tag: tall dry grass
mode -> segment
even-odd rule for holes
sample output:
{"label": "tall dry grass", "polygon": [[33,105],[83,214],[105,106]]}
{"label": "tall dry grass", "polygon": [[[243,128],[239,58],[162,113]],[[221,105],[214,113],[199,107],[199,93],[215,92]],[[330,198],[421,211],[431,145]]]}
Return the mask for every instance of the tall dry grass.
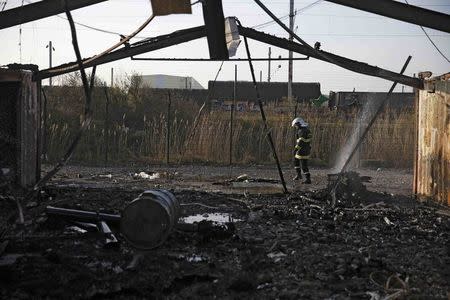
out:
{"label": "tall dry grass", "polygon": [[[94,121],[84,135],[74,155],[73,160],[90,164],[104,164],[107,151],[108,163],[120,163],[130,161],[143,161],[151,163],[163,162],[166,156],[167,114],[167,96],[153,96],[151,90],[139,89],[130,91],[130,85],[124,85],[109,90],[111,101],[109,109],[109,131],[105,125],[105,97],[102,89],[94,90]],[[169,141],[170,145],[170,162],[175,163],[206,163],[225,164],[229,162],[230,120],[230,112],[205,110],[195,125],[194,118],[201,105],[187,98],[183,95],[172,98],[172,104]],[[414,113],[410,110],[397,111],[387,110],[380,115],[362,146],[361,157],[363,162],[372,162],[394,167],[412,167],[414,144]],[[311,157],[314,163],[332,166],[337,152],[350,135],[356,119],[356,112],[331,111],[326,108],[319,108],[303,105],[298,108],[298,114],[308,121],[313,132],[312,153]],[[48,156],[51,161],[59,159],[69,144],[80,121],[78,116],[82,109],[81,90],[70,87],[63,87],[49,92],[49,108],[47,129],[48,135],[47,142]],[[233,142],[232,161],[237,164],[263,163],[274,163],[259,112],[236,112],[233,131]],[[295,133],[290,124],[293,117],[293,107],[286,106],[283,110],[270,104],[266,110],[269,125],[280,160],[286,163],[291,161],[295,137]]]}

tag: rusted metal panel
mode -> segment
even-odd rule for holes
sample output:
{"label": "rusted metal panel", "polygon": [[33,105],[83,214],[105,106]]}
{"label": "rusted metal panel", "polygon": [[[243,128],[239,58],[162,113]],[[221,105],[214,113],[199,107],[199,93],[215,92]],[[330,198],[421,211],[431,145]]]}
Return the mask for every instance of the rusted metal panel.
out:
{"label": "rusted metal panel", "polygon": [[[38,91],[39,83],[32,81],[33,72],[29,71],[0,69],[0,97],[1,107],[7,110],[0,115],[2,122],[6,122],[4,128],[9,128],[6,135],[1,135],[0,144],[5,147],[4,151],[13,154],[8,159],[0,161],[3,164],[15,174],[15,181],[23,187],[30,186],[35,184],[40,172],[40,149],[39,145],[40,135],[40,107]],[[11,90],[13,87],[14,89],[12,96],[7,94],[7,89]]]}
{"label": "rusted metal panel", "polygon": [[419,92],[417,128],[417,148],[414,192],[420,197],[428,197],[443,204],[450,205],[450,94],[450,81],[444,76],[426,81],[425,85],[425,89]]}

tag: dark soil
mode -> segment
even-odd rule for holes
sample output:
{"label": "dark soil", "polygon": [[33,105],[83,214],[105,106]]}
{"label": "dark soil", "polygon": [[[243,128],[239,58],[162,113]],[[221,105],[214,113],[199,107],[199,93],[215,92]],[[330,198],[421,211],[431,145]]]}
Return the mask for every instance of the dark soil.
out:
{"label": "dark soil", "polygon": [[420,203],[406,196],[395,196],[385,193],[365,191],[339,194],[339,202],[335,208],[330,207],[330,199],[326,189],[298,191],[288,195],[210,192],[187,189],[171,190],[182,204],[199,203],[216,208],[195,205],[183,206],[182,216],[200,213],[227,212],[240,221],[220,227],[213,224],[192,232],[176,229],[161,247],[142,253],[131,248],[113,226],[121,245],[116,249],[104,249],[102,238],[97,231],[81,233],[68,230],[72,224],[46,216],[45,205],[118,213],[148,186],[136,184],[119,187],[57,186],[55,180],[41,195],[40,200],[25,207],[25,226],[18,226],[15,202],[3,196],[0,202],[1,231],[0,236],[0,298],[5,299],[36,298],[64,299],[68,298],[177,299],[217,298],[224,299],[375,299],[398,299],[402,298],[427,299],[444,299],[448,298],[450,272],[449,245],[450,219],[443,208],[432,204]]}

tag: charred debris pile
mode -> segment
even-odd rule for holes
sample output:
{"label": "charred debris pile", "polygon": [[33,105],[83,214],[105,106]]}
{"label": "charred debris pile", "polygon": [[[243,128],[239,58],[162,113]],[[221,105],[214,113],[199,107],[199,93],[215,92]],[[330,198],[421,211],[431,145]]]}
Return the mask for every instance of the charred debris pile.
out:
{"label": "charred debris pile", "polygon": [[165,224],[163,228],[173,227],[169,235],[154,237],[164,241],[144,251],[133,247],[139,239],[139,234],[126,236],[121,228],[120,220],[106,222],[110,230],[92,220],[77,220],[49,214],[47,206],[80,211],[89,211],[121,217],[139,193],[130,189],[48,187],[42,192],[40,201],[28,203],[24,208],[25,224],[17,224],[16,202],[11,198],[2,197],[0,213],[2,222],[0,249],[0,298],[6,298],[156,298],[222,298],[253,297],[289,299],[320,298],[398,299],[404,297],[443,298],[447,296],[449,272],[448,243],[450,228],[448,215],[437,206],[387,194],[370,192],[364,186],[365,179],[354,173],[348,173],[341,177],[335,192],[338,200],[333,207],[330,192],[337,182],[331,177],[329,187],[320,191],[267,195],[235,195],[187,190],[171,191],[179,203],[178,224]]}

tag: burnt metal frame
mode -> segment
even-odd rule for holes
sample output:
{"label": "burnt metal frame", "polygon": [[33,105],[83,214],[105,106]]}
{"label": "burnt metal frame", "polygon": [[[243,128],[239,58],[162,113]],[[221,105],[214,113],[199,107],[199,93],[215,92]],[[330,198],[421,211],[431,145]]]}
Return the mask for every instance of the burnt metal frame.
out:
{"label": "burnt metal frame", "polygon": [[0,12],[0,30],[6,28],[29,22],[66,12],[65,2],[67,1],[67,7],[69,10],[73,10],[103,2],[108,0],[69,0],[64,1],[58,0],[45,0],[19,7],[14,8]]}
{"label": "burnt metal frame", "polygon": [[352,71],[366,75],[378,77],[392,81],[397,81],[402,84],[417,88],[423,88],[423,80],[416,78],[407,76],[384,69],[361,62],[320,50],[313,50],[301,44],[271,35],[249,28],[243,27],[239,27],[240,34],[249,38],[288,50],[312,57],[324,61],[332,63],[339,63],[339,66],[344,67]]}
{"label": "burnt metal frame", "polygon": [[[423,82],[421,79],[407,76],[364,63],[340,56],[327,52],[319,50],[312,50],[301,44],[271,35],[249,28],[238,26],[239,32],[242,36],[301,54],[332,63],[337,62],[341,65],[352,71],[366,75],[378,77],[416,88],[423,88]],[[130,45],[107,54],[84,64],[86,68],[145,53],[201,38],[206,36],[205,26],[199,26],[182,30],[176,31],[170,34],[159,36],[134,43]],[[35,74],[35,79],[43,79],[79,70],[75,62],[43,70]]]}
{"label": "burnt metal frame", "polygon": [[325,0],[333,3],[350,7],[402,21],[450,33],[450,15],[435,11],[391,0],[379,0],[375,1],[371,0]]}
{"label": "burnt metal frame", "polygon": [[[146,57],[133,57],[132,55],[131,60],[142,61],[193,61],[202,62],[219,61],[223,61],[222,59],[218,59],[198,58],[176,58]],[[251,61],[287,61],[291,60],[295,61],[300,60],[309,60],[309,57],[302,57],[298,58],[291,58],[293,59],[287,58],[251,58]],[[226,60],[227,61],[242,62],[246,62],[250,60],[247,58],[231,58]]]}
{"label": "burnt metal frame", "polygon": [[[199,26],[177,31],[170,34],[159,36],[134,43],[128,46],[114,51],[104,55],[87,63],[83,64],[85,68],[110,62],[140,54],[157,50],[179,44],[200,38],[205,37],[206,33],[205,26]],[[73,62],[55,67],[43,70],[35,74],[35,79],[44,79],[55,76],[60,75],[78,70],[78,66]]]}

